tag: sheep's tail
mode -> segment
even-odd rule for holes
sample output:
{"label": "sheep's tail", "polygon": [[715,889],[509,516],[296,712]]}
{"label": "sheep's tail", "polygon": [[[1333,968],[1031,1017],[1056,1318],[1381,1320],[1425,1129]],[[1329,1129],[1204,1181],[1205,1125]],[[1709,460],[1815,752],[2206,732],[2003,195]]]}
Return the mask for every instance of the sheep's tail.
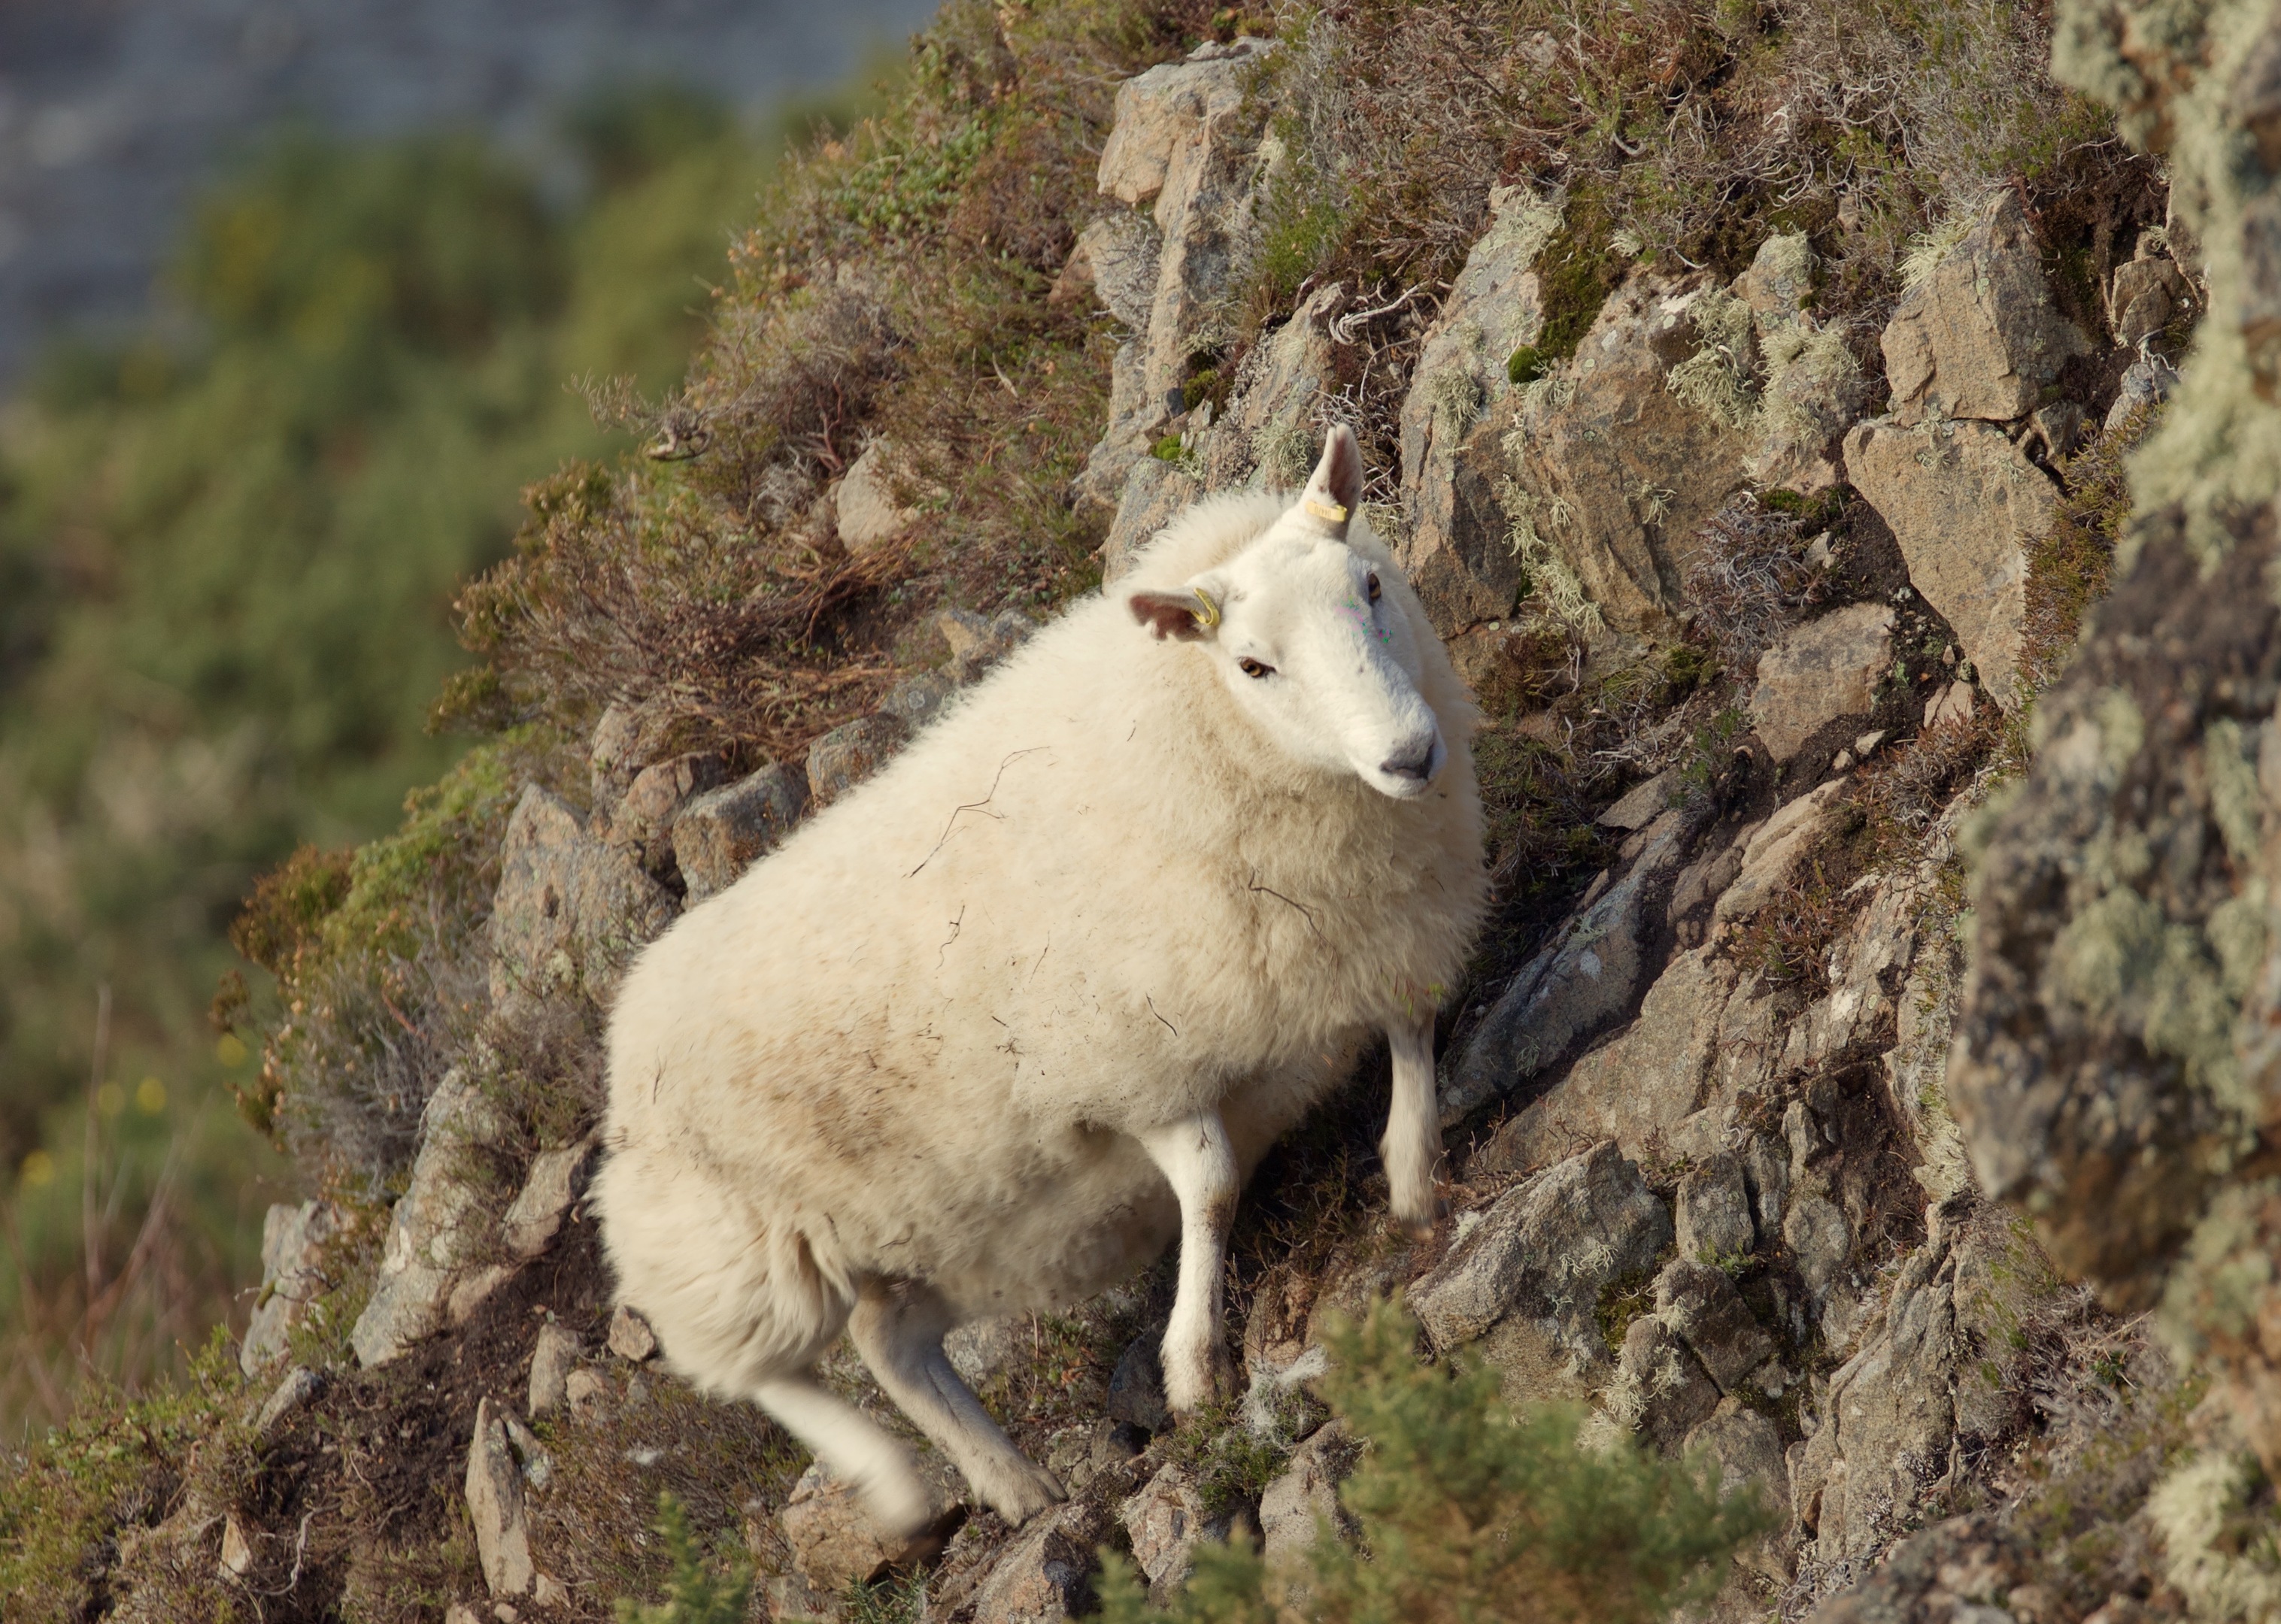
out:
{"label": "sheep's tail", "polygon": [[800,1374],[769,1378],[754,1385],[748,1395],[754,1402],[813,1451],[836,1480],[854,1489],[881,1528],[904,1538],[920,1532],[931,1520],[931,1504],[909,1457],[901,1446],[857,1409],[825,1391],[810,1376]]}

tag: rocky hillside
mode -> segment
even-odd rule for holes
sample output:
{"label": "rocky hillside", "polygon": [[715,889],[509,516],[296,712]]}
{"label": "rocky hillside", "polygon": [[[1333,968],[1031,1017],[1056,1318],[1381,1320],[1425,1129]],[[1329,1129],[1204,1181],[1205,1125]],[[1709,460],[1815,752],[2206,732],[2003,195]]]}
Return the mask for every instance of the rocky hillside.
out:
{"label": "rocky hillside", "polygon": [[[607,396],[646,453],[535,487],[519,554],[462,600],[476,668],[441,713],[490,734],[386,842],[298,858],[253,899],[237,937],[277,990],[217,1007],[265,1049],[243,1105],[299,1157],[313,1198],[273,1212],[259,1305],[188,1389],[98,1412],[28,1453],[0,1503],[4,1617],[599,1619],[663,1584],[658,1494],[676,1496],[705,1551],[755,1564],[768,1616],[1044,1621],[1084,1612],[1104,1544],[1169,1598],[1208,1539],[1256,1536],[1272,1559],[1314,1539],[1364,1442],[1308,1401],[1331,1323],[1400,1289],[1433,1355],[1484,1361],[1514,1405],[1582,1404],[1593,1437],[1707,1459],[1774,1512],[1708,1616],[2031,1624],[2274,1617],[2281,1608],[2272,1151],[2275,645],[2272,176],[2281,173],[2281,33],[2248,4],[2063,7],[1655,4],[1237,11],[1044,0],[944,12],[898,109],[790,168],[740,251],[695,382],[671,401]],[[925,1549],[891,1547],[779,1432],[680,1386],[611,1295],[579,1197],[597,1149],[598,1032],[627,955],[859,781],[1063,602],[1115,580],[1158,525],[1201,492],[1293,479],[1326,421],[1354,424],[1372,458],[1369,500],[1480,697],[1497,910],[1441,1033],[1452,1216],[1422,1242],[1390,1232],[1374,1151],[1385,1057],[1264,1166],[1245,1200],[1229,1281],[1245,1397],[1175,1428],[1152,1366],[1171,1281],[1162,1267],[1099,1300],[958,1332],[954,1361],[1071,1500],[1018,1529],[945,1496]],[[833,1356],[835,1386],[897,1423],[852,1360]]]}

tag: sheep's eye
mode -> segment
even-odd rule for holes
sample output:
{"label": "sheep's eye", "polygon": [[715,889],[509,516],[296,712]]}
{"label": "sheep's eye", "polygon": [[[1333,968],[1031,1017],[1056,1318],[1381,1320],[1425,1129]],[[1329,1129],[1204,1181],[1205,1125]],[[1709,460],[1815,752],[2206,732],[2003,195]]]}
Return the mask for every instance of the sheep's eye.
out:
{"label": "sheep's eye", "polygon": [[1262,679],[1273,673],[1274,668],[1251,658],[1247,657],[1238,659],[1239,668],[1247,675],[1255,679]]}
{"label": "sheep's eye", "polygon": [[1380,601],[1381,595],[1381,587],[1380,580],[1375,572],[1371,572],[1367,581],[1367,593],[1369,601],[1374,604]]}

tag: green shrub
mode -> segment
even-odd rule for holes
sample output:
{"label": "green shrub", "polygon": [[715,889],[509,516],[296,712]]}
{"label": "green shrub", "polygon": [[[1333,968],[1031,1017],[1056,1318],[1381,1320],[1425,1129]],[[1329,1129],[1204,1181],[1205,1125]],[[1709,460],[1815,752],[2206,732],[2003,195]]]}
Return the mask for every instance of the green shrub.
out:
{"label": "green shrub", "polygon": [[19,1452],[0,1451],[0,1620],[91,1618],[103,1610],[105,1575],[90,1557],[101,1551],[115,1560],[120,1546],[159,1523],[191,1487],[227,1503],[253,1470],[251,1433],[238,1419],[246,1399],[233,1344],[217,1327],[180,1383],[166,1383],[132,1401],[115,1391],[95,1393],[79,1414]]}
{"label": "green shrub", "polygon": [[[1358,1548],[1322,1532],[1303,1572],[1275,1571],[1240,1543],[1207,1547],[1169,1615],[1189,1624],[1270,1624],[1295,1583],[1305,1586],[1304,1616],[1328,1624],[1511,1620],[1643,1623],[1714,1595],[1737,1548],[1771,1526],[1769,1514],[1752,1491],[1721,1498],[1714,1462],[1667,1462],[1627,1443],[1601,1453],[1578,1446],[1579,1413],[1560,1406],[1517,1416],[1506,1406],[1496,1373],[1473,1364],[1454,1372],[1415,1358],[1416,1325],[1396,1301],[1375,1305],[1363,1323],[1333,1330],[1327,1399],[1368,1445],[1340,1497],[1360,1527]],[[1104,1624],[1141,1624],[1154,1616],[1128,1562],[1106,1557],[1101,1588]]]}
{"label": "green shrub", "polygon": [[667,1598],[661,1605],[646,1605],[621,1598],[615,1611],[622,1624],[742,1624],[746,1617],[753,1587],[749,1570],[738,1569],[719,1574],[706,1565],[692,1535],[685,1513],[673,1495],[661,1492],[656,1530],[665,1543],[671,1566]]}

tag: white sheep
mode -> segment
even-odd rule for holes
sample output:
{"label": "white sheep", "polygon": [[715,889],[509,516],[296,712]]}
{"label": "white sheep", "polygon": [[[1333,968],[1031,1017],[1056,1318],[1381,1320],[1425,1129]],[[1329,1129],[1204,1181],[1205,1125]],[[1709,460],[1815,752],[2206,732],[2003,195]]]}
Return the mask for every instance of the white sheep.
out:
{"label": "white sheep", "polygon": [[1215,497],[1187,511],[1141,555],[1134,576],[1048,627],[882,772],[650,945],[630,969],[611,1016],[607,1149],[595,1198],[621,1300],[646,1315],[671,1367],[706,1390],[757,1402],[903,1531],[923,1520],[925,1497],[901,1446],[811,1374],[843,1327],[884,1390],[963,1473],[981,1500],[1017,1523],[1063,1493],[1017,1450],[950,1366],[940,1339],[963,1321],[1078,1302],[1135,1273],[1179,1235],[1181,1265],[1162,1362],[1171,1407],[1189,1412],[1229,1380],[1219,1289],[1225,1246],[1242,1181],[1275,1139],[1347,1076],[1372,1029],[1389,1037],[1394,1094],[1383,1145],[1396,1218],[1416,1228],[1436,1216],[1433,1026],[1439,994],[1457,978],[1485,903],[1481,813],[1467,744],[1476,713],[1411,590],[1356,509],[1363,470],[1354,435],[1336,428],[1300,502],[1266,494]]}

